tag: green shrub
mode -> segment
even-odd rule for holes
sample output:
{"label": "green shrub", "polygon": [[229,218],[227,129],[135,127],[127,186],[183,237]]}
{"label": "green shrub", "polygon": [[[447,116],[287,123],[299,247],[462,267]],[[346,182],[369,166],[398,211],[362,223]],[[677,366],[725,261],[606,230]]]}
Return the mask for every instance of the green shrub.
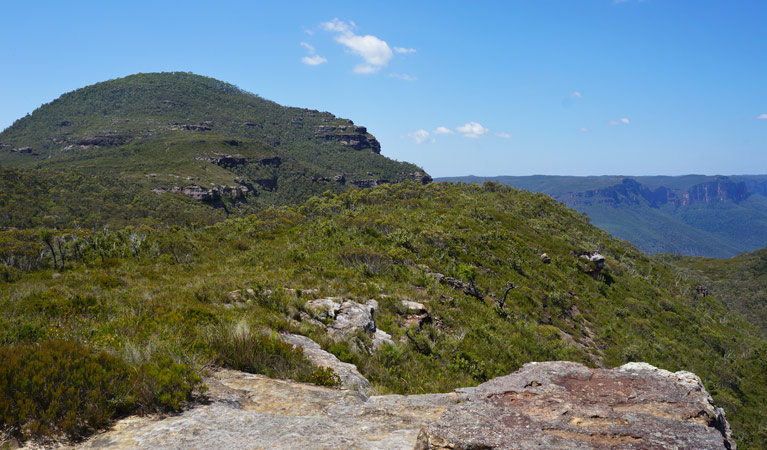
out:
{"label": "green shrub", "polygon": [[319,381],[325,385],[330,382],[327,374],[319,373],[314,365],[304,357],[302,349],[284,342],[278,338],[258,332],[252,332],[248,324],[243,320],[233,326],[216,328],[210,339],[210,345],[216,356],[216,362],[220,365],[242,371],[264,375],[275,378],[288,378],[303,382],[312,382]]}
{"label": "green shrub", "polygon": [[51,436],[63,433],[73,437],[106,426],[115,414],[129,412],[132,406],[129,394],[131,383],[131,373],[129,367],[120,359],[104,352],[98,353],[73,342],[45,341],[38,344],[0,347],[0,416],[5,426],[9,427],[22,438],[37,436]]}
{"label": "green shrub", "polygon": [[105,352],[99,352],[77,343],[57,340],[49,340],[35,344],[0,347],[0,423],[21,439],[65,435],[71,438],[80,437],[108,425],[116,416],[137,412],[177,410],[181,405],[201,384],[200,377],[189,368],[163,357],[154,362],[147,362],[133,369],[121,359]]}

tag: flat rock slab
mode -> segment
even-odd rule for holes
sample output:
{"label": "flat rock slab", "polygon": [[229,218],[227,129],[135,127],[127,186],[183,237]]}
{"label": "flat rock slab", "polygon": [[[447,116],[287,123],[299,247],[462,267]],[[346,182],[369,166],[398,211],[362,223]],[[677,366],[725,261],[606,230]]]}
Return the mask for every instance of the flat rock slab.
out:
{"label": "flat rock slab", "polygon": [[722,409],[716,408],[697,376],[688,372],[673,373],[642,363],[631,363],[615,369],[591,369],[573,362],[528,363],[515,373],[486,382],[470,392],[467,401],[452,407],[436,422],[424,428],[418,439],[416,450],[573,449],[673,449],[681,450],[736,449]]}
{"label": "flat rock slab", "polygon": [[412,449],[421,428],[438,419],[445,410],[466,397],[459,393],[404,396],[394,395],[367,397],[359,392],[327,388],[281,380],[229,370],[221,370],[208,380],[210,403],[197,406],[178,415],[159,419],[133,417],[118,422],[112,430],[91,439],[75,447],[79,449],[345,449]]}

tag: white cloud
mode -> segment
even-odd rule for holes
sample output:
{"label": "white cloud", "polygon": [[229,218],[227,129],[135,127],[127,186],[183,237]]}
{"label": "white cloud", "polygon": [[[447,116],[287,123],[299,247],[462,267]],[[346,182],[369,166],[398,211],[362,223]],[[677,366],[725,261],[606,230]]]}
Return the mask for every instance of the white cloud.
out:
{"label": "white cloud", "polygon": [[510,133],[504,132],[499,132],[501,133],[496,133],[496,136],[499,137],[506,139],[508,139],[512,138],[512,135]]}
{"label": "white cloud", "polygon": [[620,124],[619,123],[619,122],[614,120],[610,120],[609,122],[608,120],[608,124],[615,126]]}
{"label": "white cloud", "polygon": [[579,127],[579,131],[583,132],[587,132],[591,131],[589,129],[585,127],[581,127],[580,129]]}
{"label": "white cloud", "polygon": [[408,74],[404,74],[393,73],[389,74],[390,79],[391,78],[395,78],[400,79],[406,81],[415,81],[418,79],[417,78]]}
{"label": "white cloud", "polygon": [[756,119],[761,120],[767,120],[767,113],[763,114],[761,114],[756,117]]}
{"label": "white cloud", "polygon": [[357,27],[353,22],[346,23],[336,18],[329,22],[325,22],[320,25],[324,30],[337,33],[335,40],[344,46],[353,53],[361,57],[365,62],[357,65],[354,69],[354,73],[367,74],[376,72],[387,65],[393,56],[392,50],[386,42],[375,36],[369,35],[358,35],[351,31]]}
{"label": "white cloud", "polygon": [[416,51],[416,49],[412,48],[406,48],[394,46],[393,48],[396,53],[406,54],[411,53],[415,53]]}
{"label": "white cloud", "polygon": [[610,120],[609,119],[608,124],[615,126],[620,125],[626,125],[630,124],[630,120],[629,119],[624,117],[625,118],[621,118],[618,120]]}
{"label": "white cloud", "polygon": [[619,119],[621,120],[619,121],[624,124],[629,124],[630,122],[630,120],[629,119],[624,117],[624,118]]}
{"label": "white cloud", "polygon": [[319,55],[316,55],[315,48],[311,45],[305,42],[301,42],[300,45],[306,49],[310,56],[303,57],[301,60],[304,64],[315,66],[327,62],[327,59]]}
{"label": "white cloud", "polygon": [[430,137],[430,133],[424,129],[420,129],[415,131],[408,133],[408,137],[414,139],[417,144],[420,144],[427,141]]}
{"label": "white cloud", "polygon": [[311,56],[303,57],[301,60],[303,63],[308,65],[315,66],[327,62],[327,59],[319,55],[313,55],[315,56]]}
{"label": "white cloud", "polygon": [[577,98],[579,99],[583,97],[581,93],[579,91],[575,91],[571,93],[571,97],[573,98]]}
{"label": "white cloud", "polygon": [[347,32],[356,27],[354,22],[347,23],[335,18],[328,22],[324,22],[320,24],[321,28],[327,31],[336,32]]}
{"label": "white cloud", "polygon": [[448,135],[450,134],[454,134],[454,132],[450,129],[441,125],[434,130],[434,134],[440,135],[438,134],[444,134]]}
{"label": "white cloud", "polygon": [[487,133],[489,130],[476,122],[472,121],[462,126],[456,127],[456,131],[460,132],[464,137],[471,138],[477,138]]}

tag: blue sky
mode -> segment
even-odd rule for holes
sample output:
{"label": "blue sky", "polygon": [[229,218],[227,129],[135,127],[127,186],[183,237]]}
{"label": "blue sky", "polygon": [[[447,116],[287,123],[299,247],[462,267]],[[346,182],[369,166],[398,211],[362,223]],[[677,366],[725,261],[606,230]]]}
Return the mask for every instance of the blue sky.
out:
{"label": "blue sky", "polygon": [[187,71],[218,78],[282,104],[328,111],[367,127],[381,142],[383,155],[415,163],[434,176],[562,174],[577,175],[728,174],[767,173],[767,2],[760,0],[572,0],[400,2],[225,2],[157,2],[24,1],[3,4],[0,32],[0,128],[69,90],[138,72]]}

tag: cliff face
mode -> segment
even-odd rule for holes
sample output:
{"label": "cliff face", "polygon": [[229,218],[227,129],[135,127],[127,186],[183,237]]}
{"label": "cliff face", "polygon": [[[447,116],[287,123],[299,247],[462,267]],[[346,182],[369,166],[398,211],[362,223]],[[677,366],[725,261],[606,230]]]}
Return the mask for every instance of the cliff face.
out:
{"label": "cliff face", "polygon": [[475,388],[460,389],[453,393],[404,396],[390,395],[367,397],[359,392],[320,387],[227,370],[216,373],[208,382],[211,402],[164,419],[130,418],[119,422],[113,429],[79,445],[79,449],[129,448],[133,449],[174,448],[387,449],[497,449],[520,448],[574,449],[597,448],[631,449],[670,448],[703,450],[736,448],[723,411],[715,406],[697,376],[688,372],[671,373],[643,363],[631,363],[612,370],[593,369],[571,362],[529,363],[515,373],[489,381]]}
{"label": "cliff face", "polygon": [[702,183],[691,187],[687,191],[677,203],[678,206],[686,206],[698,202],[709,204],[724,202],[729,200],[737,203],[747,198],[749,193],[744,182],[734,182],[723,178],[721,181],[717,181]]}
{"label": "cliff face", "polygon": [[699,203],[703,203],[707,205],[729,201],[738,202],[745,200],[750,194],[744,181],[732,181],[725,177],[713,181],[696,184],[681,192],[662,186],[651,189],[630,178],[623,179],[621,183],[609,187],[565,194],[555,197],[569,206],[594,204],[599,203],[614,205],[637,205],[645,203],[654,208],[667,204],[671,204],[678,207]]}

